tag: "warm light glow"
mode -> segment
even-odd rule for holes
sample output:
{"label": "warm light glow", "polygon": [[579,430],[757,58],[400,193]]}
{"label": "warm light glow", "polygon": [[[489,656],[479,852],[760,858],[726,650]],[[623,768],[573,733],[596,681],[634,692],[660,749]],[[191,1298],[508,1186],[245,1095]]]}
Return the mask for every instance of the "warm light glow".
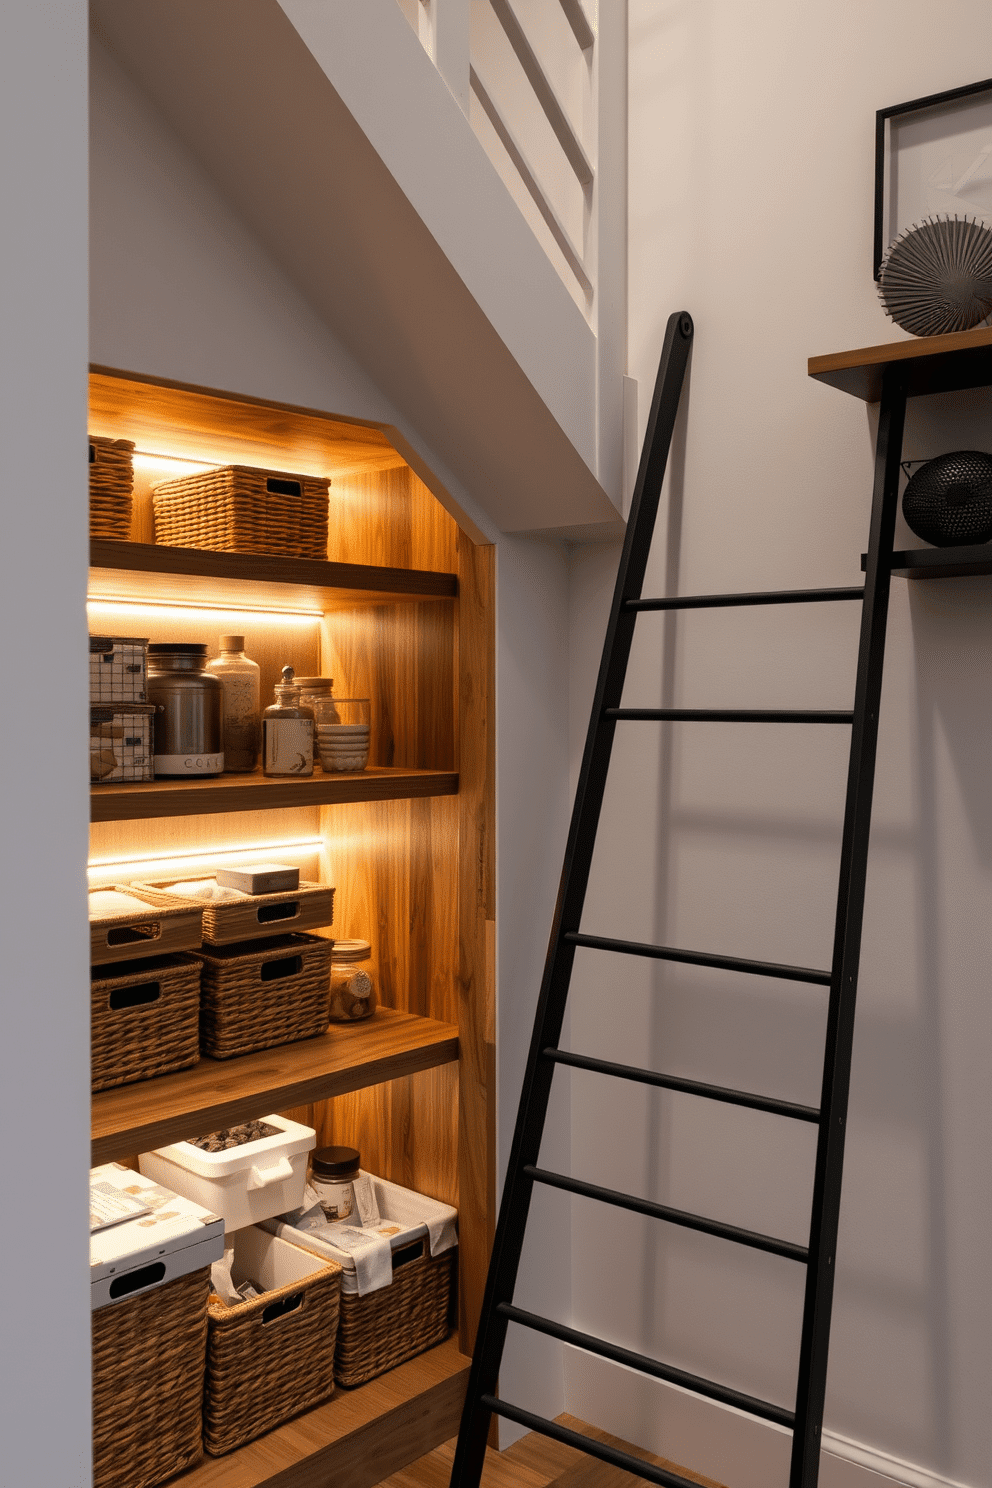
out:
{"label": "warm light glow", "polygon": [[205,469],[217,468],[222,462],[207,461],[192,459],[187,456],[178,456],[135,450],[133,454],[133,468],[137,471],[144,471],[166,478],[178,478],[191,474],[196,474]]}
{"label": "warm light glow", "polygon": [[213,846],[178,855],[153,855],[91,860],[87,870],[90,877],[112,877],[124,874],[133,875],[135,870],[162,876],[185,872],[189,868],[195,870],[208,862],[216,866],[233,857],[264,862],[283,857],[312,856],[324,848],[323,838],[313,838],[257,843],[249,845]]}
{"label": "warm light glow", "polygon": [[183,618],[199,619],[212,623],[222,616],[228,621],[246,620],[253,621],[261,617],[275,624],[288,624],[315,623],[323,618],[323,612],[315,609],[270,608],[261,606],[248,606],[230,607],[219,604],[203,603],[192,604],[180,601],[152,603],[120,597],[106,598],[94,596],[87,599],[87,609],[122,613],[136,619],[144,614],[151,616],[181,612]]}

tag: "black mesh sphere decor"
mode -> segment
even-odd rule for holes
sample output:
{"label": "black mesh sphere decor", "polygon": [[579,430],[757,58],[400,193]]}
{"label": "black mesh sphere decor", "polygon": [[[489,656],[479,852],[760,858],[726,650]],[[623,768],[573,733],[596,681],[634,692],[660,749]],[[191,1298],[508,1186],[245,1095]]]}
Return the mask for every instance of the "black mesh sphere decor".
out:
{"label": "black mesh sphere decor", "polygon": [[945,454],[929,461],[918,469],[909,480],[903,496],[903,514],[912,531],[925,541],[939,547],[985,543],[992,540],[992,455],[977,451],[960,451]]}
{"label": "black mesh sphere decor", "polygon": [[992,230],[974,220],[939,216],[927,219],[900,235],[888,248],[881,267],[878,291],[884,311],[898,324],[913,335],[928,336],[968,330],[978,326],[992,314]]}

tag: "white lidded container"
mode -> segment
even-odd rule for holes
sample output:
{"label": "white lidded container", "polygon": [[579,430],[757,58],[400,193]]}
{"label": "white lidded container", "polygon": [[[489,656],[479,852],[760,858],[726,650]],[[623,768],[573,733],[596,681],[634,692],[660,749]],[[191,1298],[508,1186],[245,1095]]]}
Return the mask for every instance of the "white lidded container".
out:
{"label": "white lidded container", "polygon": [[[90,1254],[91,1305],[94,1310],[128,1299],[211,1264],[224,1254],[224,1228],[221,1218],[206,1207],[179,1197],[153,1180],[113,1162],[91,1170],[91,1229]],[[117,1220],[111,1207],[116,1192],[135,1202],[136,1217]]]}
{"label": "white lidded container", "polygon": [[181,1195],[203,1205],[222,1217],[227,1231],[234,1231],[302,1206],[309,1152],[316,1146],[316,1133],[313,1129],[275,1114],[261,1118],[266,1124],[277,1128],[278,1133],[219,1152],[207,1152],[185,1141],[138,1156],[140,1172]]}

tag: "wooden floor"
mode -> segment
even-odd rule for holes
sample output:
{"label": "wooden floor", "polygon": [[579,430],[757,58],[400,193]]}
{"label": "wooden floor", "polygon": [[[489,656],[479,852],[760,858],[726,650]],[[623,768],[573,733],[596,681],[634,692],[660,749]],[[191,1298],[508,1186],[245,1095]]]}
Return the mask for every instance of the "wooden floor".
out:
{"label": "wooden floor", "polygon": [[[488,1448],[481,1488],[577,1488],[643,1488],[644,1480],[533,1432],[500,1453]],[[451,1440],[384,1481],[380,1488],[448,1488],[455,1445]],[[556,1419],[559,1424],[657,1465],[665,1467],[706,1488],[724,1488],[713,1480],[645,1451],[564,1413]]]}

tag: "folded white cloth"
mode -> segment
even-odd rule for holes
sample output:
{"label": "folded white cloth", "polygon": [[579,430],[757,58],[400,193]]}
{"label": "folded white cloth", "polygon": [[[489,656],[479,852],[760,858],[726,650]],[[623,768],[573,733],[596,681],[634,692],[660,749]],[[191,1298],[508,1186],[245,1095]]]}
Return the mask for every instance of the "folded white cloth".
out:
{"label": "folded white cloth", "polygon": [[219,885],[213,877],[199,880],[179,882],[163,887],[160,891],[173,896],[196,899],[207,902],[229,902],[252,897],[241,891]]}

